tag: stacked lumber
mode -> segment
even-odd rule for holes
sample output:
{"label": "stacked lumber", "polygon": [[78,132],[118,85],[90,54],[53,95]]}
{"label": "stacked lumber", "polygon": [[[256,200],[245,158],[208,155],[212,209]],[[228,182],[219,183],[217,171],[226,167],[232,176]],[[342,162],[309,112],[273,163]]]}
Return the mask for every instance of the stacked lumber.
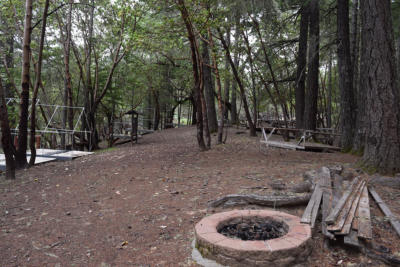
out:
{"label": "stacked lumber", "polygon": [[371,219],[369,205],[367,182],[360,177],[355,177],[348,186],[343,189],[342,183],[343,179],[337,174],[331,175],[332,171],[328,167],[323,167],[316,172],[316,183],[315,188],[301,220],[302,223],[310,224],[311,228],[315,228],[316,218],[322,202],[322,233],[330,239],[335,239],[339,236],[343,236],[345,243],[352,245],[358,246],[358,239],[372,239]]}

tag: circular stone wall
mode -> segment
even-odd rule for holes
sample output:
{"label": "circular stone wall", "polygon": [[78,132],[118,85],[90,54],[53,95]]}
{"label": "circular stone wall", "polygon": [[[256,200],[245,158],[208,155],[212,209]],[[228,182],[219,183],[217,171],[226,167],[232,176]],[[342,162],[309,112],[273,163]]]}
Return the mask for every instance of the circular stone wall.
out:
{"label": "circular stone wall", "polygon": [[[269,210],[234,210],[232,211],[218,213],[204,218],[195,226],[196,242],[196,247],[204,257],[214,260],[221,264],[234,267],[235,266],[291,266],[304,262],[311,252],[311,246],[308,244],[311,237],[311,230],[309,225],[300,224],[300,218],[286,213]],[[239,239],[230,238],[217,232],[226,222],[250,217],[263,218],[267,220],[279,221],[288,226],[287,234],[278,238],[267,240],[244,241]]]}

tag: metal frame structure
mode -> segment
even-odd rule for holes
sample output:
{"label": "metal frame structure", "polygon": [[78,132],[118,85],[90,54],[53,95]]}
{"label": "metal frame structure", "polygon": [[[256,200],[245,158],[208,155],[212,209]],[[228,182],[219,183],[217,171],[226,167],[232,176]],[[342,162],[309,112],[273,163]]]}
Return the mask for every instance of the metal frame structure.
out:
{"label": "metal frame structure", "polygon": [[[48,134],[71,135],[71,140],[73,140],[75,133],[80,133],[85,135],[89,137],[89,148],[91,145],[91,135],[92,131],[85,131],[79,130],[79,123],[84,119],[88,125],[86,113],[84,107],[72,106],[74,107],[60,105],[56,105],[44,104],[40,103],[40,99],[37,99],[36,103],[36,107],[42,106],[43,107],[54,108],[54,110],[44,129],[40,129],[36,130],[36,133],[41,134]],[[79,115],[74,126],[72,130],[64,128],[55,128],[51,127],[57,111],[64,109],[64,108],[69,109],[75,109],[80,110]],[[18,98],[6,98],[6,105],[10,105],[10,103],[14,103],[20,100]],[[15,129],[12,129],[12,133],[14,134],[18,133],[18,126],[16,126]],[[29,105],[29,119],[31,115],[31,109],[32,105]],[[31,102],[31,98],[29,101]]]}

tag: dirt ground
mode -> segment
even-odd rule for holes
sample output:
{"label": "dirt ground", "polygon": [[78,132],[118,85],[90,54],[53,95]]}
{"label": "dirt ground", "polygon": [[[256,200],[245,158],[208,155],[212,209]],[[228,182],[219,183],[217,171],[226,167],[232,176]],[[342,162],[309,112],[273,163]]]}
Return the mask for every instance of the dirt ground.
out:
{"label": "dirt ground", "polygon": [[[242,129],[230,128],[227,145],[213,145],[211,151],[199,152],[195,137],[195,128],[190,127],[163,131],[144,136],[136,146],[129,145],[96,153],[73,161],[48,163],[18,173],[15,181],[6,181],[1,177],[0,189],[0,266],[170,266],[197,266],[191,257],[191,246],[194,236],[194,225],[204,216],[218,210],[207,210],[207,202],[229,193],[251,193],[264,194],[270,190],[268,183],[273,179],[282,179],[288,184],[299,182],[305,171],[333,164],[353,164],[358,160],[355,156],[338,153],[319,153],[277,150],[270,150],[266,156],[259,152],[259,138],[250,138]],[[306,266],[334,266],[338,264],[345,266],[378,266],[377,262],[341,245],[324,246],[320,229],[316,229],[313,239],[314,250]],[[400,253],[399,239],[387,221],[383,217],[376,205],[372,203],[372,210],[375,240],[380,244],[390,249],[393,254]],[[399,190],[378,188],[382,196],[396,214],[400,215]],[[301,217],[305,206],[291,209],[279,209]]]}

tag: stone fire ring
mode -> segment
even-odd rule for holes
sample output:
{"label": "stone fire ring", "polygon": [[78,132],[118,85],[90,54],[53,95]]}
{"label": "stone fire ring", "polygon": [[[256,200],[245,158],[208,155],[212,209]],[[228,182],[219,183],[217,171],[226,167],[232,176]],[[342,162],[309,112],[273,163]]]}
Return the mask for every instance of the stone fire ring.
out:
{"label": "stone fire ring", "polygon": [[[300,224],[300,218],[286,213],[270,210],[232,210],[232,211],[217,213],[204,218],[196,224],[195,228],[196,242],[196,247],[204,257],[214,260],[221,264],[231,266],[293,266],[301,263],[305,261],[311,252],[311,247],[309,243],[311,239],[311,230],[309,225]],[[247,241],[227,237],[217,232],[218,227],[224,223],[231,220],[245,217],[259,217],[282,222],[288,226],[288,233],[279,238],[267,240]]]}

